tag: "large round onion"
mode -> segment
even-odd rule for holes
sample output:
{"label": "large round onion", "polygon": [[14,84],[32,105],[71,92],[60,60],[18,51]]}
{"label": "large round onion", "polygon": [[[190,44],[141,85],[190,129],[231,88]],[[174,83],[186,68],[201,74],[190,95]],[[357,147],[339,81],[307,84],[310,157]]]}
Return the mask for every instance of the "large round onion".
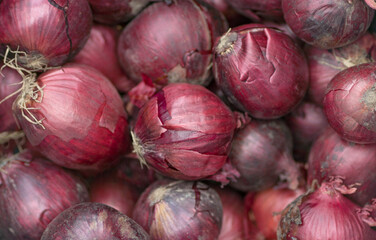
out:
{"label": "large round onion", "polygon": [[27,151],[17,155],[10,156],[6,159],[0,160],[0,239],[25,240],[39,240],[44,230],[50,222],[62,211],[76,204],[84,201],[88,201],[88,192],[85,185],[75,176],[69,172],[44,159],[34,157]]}
{"label": "large round onion", "polygon": [[283,15],[282,11],[281,0],[267,0],[269,1],[261,0],[227,0],[228,3],[238,11],[244,15],[248,17],[254,21],[259,22],[266,19],[272,19],[278,21],[283,21]]}
{"label": "large round onion", "polygon": [[91,240],[95,239],[106,240],[148,240],[150,239],[147,233],[133,220],[115,209],[100,203],[80,203],[64,211],[55,218],[47,227],[42,236],[41,240],[65,240],[69,239],[76,240]]}
{"label": "large round onion", "polygon": [[30,98],[25,102],[28,109],[17,108],[16,115],[30,143],[34,146],[44,155],[57,164],[68,168],[98,172],[114,164],[119,154],[126,149],[128,144],[127,121],[121,98],[112,84],[99,72],[89,66],[72,64],[55,70],[51,70],[39,76],[36,83],[43,88],[43,93],[38,91],[36,99]]}
{"label": "large round onion", "polygon": [[275,29],[261,25],[250,24],[237,27],[228,32],[218,39],[215,45],[214,73],[217,83],[222,89],[232,103],[240,109],[249,112],[252,117],[264,119],[271,119],[278,118],[290,112],[302,99],[308,87],[308,68],[305,57],[303,52],[297,44],[285,34]]}
{"label": "large round onion", "polygon": [[151,239],[156,240],[162,239],[166,240],[185,239],[197,239],[208,240],[217,239],[220,232],[222,221],[222,207],[221,200],[215,190],[200,182],[173,181],[159,180],[148,187],[143,193],[137,202],[133,215],[134,220],[140,224],[150,235]]}
{"label": "large round onion", "polygon": [[341,139],[339,135],[330,128],[328,128],[313,145],[309,155],[308,168],[308,183],[311,184],[313,180],[317,180],[320,183],[329,180],[330,177],[339,176],[343,176],[345,185],[357,185],[357,191],[353,194],[346,196],[358,204],[362,206],[373,198],[376,198],[376,144],[368,145],[353,144]]}
{"label": "large round onion", "polygon": [[301,0],[282,0],[282,7],[284,18],[287,23],[299,38],[315,47],[327,49],[342,47],[355,41],[363,35],[364,35],[370,25],[375,12],[365,4],[364,0],[354,0],[350,1],[346,0],[307,1]]}
{"label": "large round onion", "polygon": [[34,0],[5,0],[0,2],[0,45],[3,47],[8,44],[12,50],[18,50],[25,51],[27,55],[18,54],[18,63],[30,69],[40,69],[47,66],[60,66],[74,56],[83,46],[89,35],[92,22],[92,14],[87,0],[64,0],[56,1]]}
{"label": "large round onion", "polygon": [[364,144],[376,143],[376,77],[375,73],[376,69],[376,63],[366,63],[346,69],[335,76],[329,84],[323,101],[325,114],[331,127],[343,138],[352,142]]}
{"label": "large round onion", "polygon": [[229,152],[231,142],[236,125],[235,117],[228,107],[214,94],[202,86],[183,83],[178,83],[174,84],[170,84],[157,93],[139,112],[133,132],[133,146],[139,157],[142,162],[146,163],[162,174],[173,178],[189,180],[197,180],[214,174],[220,170],[225,163]]}

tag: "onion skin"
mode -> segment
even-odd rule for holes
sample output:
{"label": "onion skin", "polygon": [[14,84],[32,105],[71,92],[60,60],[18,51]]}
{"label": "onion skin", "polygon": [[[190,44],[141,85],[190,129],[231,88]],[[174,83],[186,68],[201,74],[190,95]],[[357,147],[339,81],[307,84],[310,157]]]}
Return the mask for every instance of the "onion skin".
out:
{"label": "onion skin", "polygon": [[22,115],[20,109],[16,109],[16,115],[29,141],[41,153],[52,161],[61,166],[72,169],[82,170],[93,173],[103,171],[107,168],[116,164],[117,157],[121,152],[126,150],[129,144],[129,137],[127,133],[128,125],[121,98],[114,87],[107,78],[91,67],[83,65],[72,64],[55,70],[50,70],[38,77],[37,82],[40,86],[44,86],[43,93],[43,98],[41,102],[30,100],[26,105],[37,109],[30,110],[38,120],[44,119],[42,123],[45,129],[26,120]]}
{"label": "onion skin", "polygon": [[376,111],[375,107],[376,105],[376,77],[374,73],[376,70],[376,63],[366,63],[346,69],[335,76],[328,85],[327,92],[323,101],[325,114],[331,127],[344,139],[355,143],[366,144],[376,143],[376,121],[375,117]]}
{"label": "onion skin", "polygon": [[307,170],[308,174],[307,178],[310,185],[315,179],[320,183],[324,181],[328,181],[332,176],[340,176],[344,177],[344,183],[349,186],[352,185],[357,184],[357,191],[353,194],[346,196],[359,205],[362,206],[371,200],[371,199],[376,197],[376,148],[374,144],[370,145],[363,145],[350,143],[340,138],[340,137],[335,131],[328,127],[323,134],[317,140],[312,147],[309,155],[308,168]]}
{"label": "onion skin", "polygon": [[[3,46],[8,45],[14,50],[18,48],[28,54],[28,59],[18,58],[20,64],[29,68],[36,69],[47,66],[59,66],[71,59],[83,46],[89,36],[92,23],[92,15],[89,4],[86,0],[62,0],[56,1],[34,0],[4,0],[0,2],[0,25],[2,26],[0,30],[0,42]],[[43,57],[39,63],[32,62],[33,59]]]}
{"label": "onion skin", "polygon": [[287,126],[281,120],[265,121],[258,121],[254,120],[236,133],[233,140],[231,152],[229,158],[234,167],[240,172],[240,178],[230,186],[242,191],[260,191],[272,187],[281,180],[287,180],[292,188],[297,188],[299,173],[298,167],[292,157],[292,139],[291,134]]}
{"label": "onion skin", "polygon": [[25,240],[23,239],[39,240],[44,230],[50,222],[62,211],[78,203],[88,200],[88,192],[84,183],[71,173],[42,158],[35,158],[27,151],[17,155],[13,155],[14,159],[10,161],[1,167],[0,178],[0,210],[2,218],[0,222],[0,239]]}
{"label": "onion skin", "polygon": [[364,35],[370,25],[375,12],[365,4],[364,0],[356,0],[352,1],[342,0],[338,0],[316,1],[312,3],[307,1],[297,0],[282,0],[282,8],[285,21],[295,33],[297,36],[307,43],[318,48],[327,49],[342,47],[355,41],[363,35]]}
{"label": "onion skin", "polygon": [[200,182],[173,181],[159,180],[148,187],[143,193],[137,202],[133,215],[134,220],[140,224],[150,235],[151,239],[162,239],[166,240],[185,239],[197,239],[208,240],[217,239],[220,232],[222,221],[222,206],[220,198],[215,190]]}
{"label": "onion skin", "polygon": [[160,85],[177,82],[186,82],[198,84],[208,84],[210,73],[210,66],[212,62],[211,50],[214,40],[227,29],[227,24],[222,14],[208,4],[202,5],[197,1],[189,0],[175,0],[169,5],[162,2],[158,2],[151,5],[143,11],[125,27],[119,39],[118,46],[118,54],[120,63],[128,78],[139,83],[144,77],[149,78],[153,82]]}
{"label": "onion skin", "polygon": [[48,226],[42,236],[41,240],[62,240],[71,239],[90,240],[94,239],[109,240],[117,239],[120,240],[148,240],[150,239],[147,233],[133,220],[115,209],[100,203],[80,203],[66,210],[57,216]]}
{"label": "onion skin", "polygon": [[225,17],[228,21],[229,27],[235,27],[249,22],[249,19],[235,11],[226,1],[227,0],[201,0],[211,5],[221,12]]}
{"label": "onion skin", "polygon": [[102,25],[93,25],[90,34],[89,38],[83,48],[75,57],[71,62],[83,64],[90,66],[96,69],[105,75],[115,86],[119,91],[124,92],[128,92],[134,85],[134,83],[126,77],[122,70],[117,58],[117,47],[118,33],[114,28]]}
{"label": "onion skin", "polygon": [[250,24],[236,27],[218,39],[215,45],[214,56],[214,74],[216,82],[222,89],[231,102],[240,110],[248,112],[251,116],[261,119],[273,119],[281,117],[288,113],[302,100],[308,87],[308,68],[304,54],[298,45],[285,34],[273,28],[258,24]]}
{"label": "onion skin", "polygon": [[245,16],[249,18],[255,22],[260,22],[266,19],[271,19],[279,22],[283,21],[283,15],[282,11],[281,0],[271,0],[267,1],[259,0],[238,0],[234,1],[230,0],[226,0],[232,7]]}
{"label": "onion skin", "polygon": [[133,145],[142,163],[144,161],[155,170],[163,175],[176,179],[191,180],[195,180],[207,177],[214,174],[220,170],[225,163],[229,153],[231,141],[236,127],[236,121],[234,116],[230,109],[213,93],[202,86],[184,83],[177,83],[166,86],[144,105],[138,115],[134,129]]}

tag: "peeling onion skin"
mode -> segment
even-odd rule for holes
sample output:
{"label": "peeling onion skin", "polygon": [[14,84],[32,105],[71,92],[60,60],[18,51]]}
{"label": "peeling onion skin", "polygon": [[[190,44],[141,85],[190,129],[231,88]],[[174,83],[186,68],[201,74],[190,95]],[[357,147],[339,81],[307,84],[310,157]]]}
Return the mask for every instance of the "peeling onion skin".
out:
{"label": "peeling onion skin", "polygon": [[210,240],[217,239],[220,232],[222,221],[222,207],[221,200],[215,190],[200,182],[159,180],[151,185],[143,192],[136,205],[133,215],[134,220],[140,224],[150,235],[151,239],[160,240],[191,239]]}
{"label": "peeling onion skin", "polygon": [[29,55],[30,59],[18,58],[19,63],[28,68],[40,68],[39,64],[31,63],[31,58],[43,57],[42,65],[53,66],[60,66],[72,58],[82,48],[89,36],[92,23],[92,15],[90,7],[87,0],[24,0],[2,0],[0,4],[0,38],[1,47],[8,45],[15,51],[19,46],[19,50],[24,51]]}
{"label": "peeling onion skin", "polygon": [[363,35],[365,34],[372,21],[375,11],[368,7],[364,1],[365,0],[355,0],[351,1],[345,0],[337,0],[315,1],[314,2],[298,0],[282,0],[282,8],[285,20],[298,37],[307,43],[318,48],[327,49],[342,47],[355,41]]}
{"label": "peeling onion skin", "polygon": [[80,240],[91,240],[95,239],[108,240],[149,240],[150,238],[143,228],[133,220],[115,209],[100,203],[85,203],[78,204],[64,211],[55,218],[47,227],[42,236],[41,240],[65,240],[69,239]]}
{"label": "peeling onion skin", "polygon": [[353,144],[341,139],[339,135],[333,130],[331,128],[327,128],[323,134],[317,140],[312,147],[309,156],[307,174],[308,184],[311,184],[313,180],[317,180],[320,183],[324,181],[328,181],[331,176],[343,176],[345,185],[361,184],[357,187],[357,191],[353,194],[345,196],[361,206],[369,202],[372,198],[376,198],[376,148],[375,144],[369,145]]}
{"label": "peeling onion skin", "polygon": [[220,86],[230,102],[234,104],[237,108],[248,113],[255,118],[264,119],[274,119],[279,118],[287,114],[301,101],[305,94],[308,87],[308,67],[304,53],[297,44],[285,34],[273,28],[258,24],[250,24],[236,27],[218,39],[215,45],[214,52],[214,74],[216,82]]}
{"label": "peeling onion skin", "polygon": [[26,151],[18,155],[13,156],[14,159],[2,166],[0,173],[0,211],[2,218],[0,222],[0,239],[24,240],[25,239],[34,240],[39,240],[43,232],[49,223],[62,211],[74,205],[89,199],[87,188],[79,178],[71,173],[42,158],[32,156],[31,152]]}
{"label": "peeling onion skin", "polygon": [[140,82],[144,78],[150,79],[155,83],[159,85],[165,85],[169,83],[180,82],[186,82],[205,85],[209,83],[211,70],[210,68],[212,61],[211,51],[215,38],[221,35],[227,28],[227,23],[224,17],[219,11],[207,4],[192,0],[175,0],[169,5],[163,2],[158,2],[149,6],[144,10],[125,27],[119,39],[118,46],[118,54],[120,63],[128,78],[136,82]]}
{"label": "peeling onion skin", "polygon": [[228,107],[213,93],[202,86],[184,83],[177,83],[166,86],[147,102],[139,112],[133,132],[134,132],[133,145],[137,152],[140,160],[148,165],[161,174],[172,178],[186,180],[198,180],[212,175],[219,171],[225,163],[229,153],[231,141],[236,127],[236,121],[234,115]]}
{"label": "peeling onion skin", "polygon": [[30,143],[41,153],[55,163],[64,167],[94,173],[98,173],[116,164],[118,156],[128,148],[129,144],[127,117],[119,94],[109,80],[99,72],[87,65],[69,64],[59,69],[50,70],[38,77],[37,82],[39,86],[43,86],[43,100],[39,103],[33,100],[27,101],[27,107],[37,108],[31,111],[38,120],[43,119],[42,123],[45,129],[39,125],[31,123],[22,116],[20,108],[15,110],[16,115]]}
{"label": "peeling onion skin", "polygon": [[335,76],[328,85],[327,92],[323,101],[325,114],[331,127],[344,139],[355,143],[366,144],[376,143],[376,74],[376,63],[366,63],[346,69]]}
{"label": "peeling onion skin", "polygon": [[261,0],[235,0],[237,1],[230,0],[226,0],[232,7],[245,16],[249,18],[255,22],[261,22],[266,19],[273,20],[280,22],[283,21],[283,15],[282,11],[281,0],[271,0],[267,1]]}

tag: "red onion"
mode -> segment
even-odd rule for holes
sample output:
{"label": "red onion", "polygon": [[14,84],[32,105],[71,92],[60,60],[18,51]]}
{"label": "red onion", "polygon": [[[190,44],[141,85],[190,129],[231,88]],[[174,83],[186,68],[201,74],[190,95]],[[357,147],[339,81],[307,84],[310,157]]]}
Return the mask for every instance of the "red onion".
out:
{"label": "red onion", "polygon": [[187,82],[199,84],[204,84],[208,83],[210,72],[210,67],[212,62],[211,49],[213,45],[214,39],[225,31],[227,27],[223,15],[218,11],[207,4],[201,6],[197,1],[191,0],[174,0],[172,4],[168,5],[162,2],[158,2],[151,5],[143,11],[125,27],[119,39],[118,52],[120,62],[127,76],[131,79],[139,82],[145,77],[150,79],[155,83],[162,85],[174,82]]}
{"label": "red onion", "polygon": [[299,171],[297,166],[292,157],[292,139],[291,134],[287,126],[280,120],[272,121],[253,121],[240,130],[235,134],[230,155],[229,157],[233,165],[240,173],[240,178],[230,186],[242,191],[260,191],[271,187],[283,180],[288,180],[290,188],[296,188],[298,184]]}
{"label": "red onion", "polygon": [[112,24],[112,25],[128,21],[130,19],[138,14],[151,0],[88,0],[92,8],[93,12],[94,20],[98,22],[108,24]]}
{"label": "red onion", "polygon": [[143,193],[137,202],[133,215],[134,220],[140,224],[150,235],[151,239],[162,239],[166,240],[185,239],[197,239],[208,240],[217,239],[220,232],[222,221],[222,207],[221,200],[215,190],[200,182],[173,181],[159,180],[148,187]]}
{"label": "red onion", "polygon": [[352,185],[357,184],[357,191],[353,194],[347,196],[349,198],[358,204],[362,206],[373,198],[376,198],[376,145],[361,145],[350,143],[341,139],[331,128],[328,128],[314,144],[309,155],[308,168],[308,182],[310,185],[313,180],[317,180],[320,183],[329,180],[330,177],[337,176],[343,176],[345,185]]}
{"label": "red onion", "polygon": [[91,30],[89,39],[88,40],[81,51],[79,53],[73,60],[72,62],[80,63],[91,66],[95,68],[105,75],[115,86],[119,91],[126,92],[130,90],[134,83],[127,78],[123,72],[117,58],[117,38],[118,40],[117,32],[114,28],[100,25],[94,25]]}
{"label": "red onion", "polygon": [[62,0],[58,1],[26,0],[3,0],[0,4],[0,42],[3,46],[9,45],[11,49],[23,51],[27,54],[19,54],[17,58],[19,64],[28,68],[39,70],[47,66],[60,66],[71,58],[81,49],[88,38],[92,22],[92,16],[89,4],[86,0]]}
{"label": "red onion", "polygon": [[245,24],[249,22],[249,19],[235,11],[226,1],[227,0],[203,0],[203,2],[205,2],[211,5],[221,12],[225,17],[227,20],[230,27],[235,27],[240,25]]}
{"label": "red onion", "polygon": [[47,226],[59,213],[73,205],[88,200],[88,193],[86,187],[76,176],[48,161],[40,158],[34,158],[30,152],[26,151],[17,155],[12,155],[5,159],[0,160],[0,239],[24,240],[27,239],[34,240],[39,240],[44,230]]}
{"label": "red onion", "polygon": [[69,168],[97,172],[113,165],[116,161],[119,154],[126,149],[129,141],[127,131],[128,125],[120,96],[108,79],[99,72],[89,66],[72,64],[55,70],[51,70],[39,76],[37,83],[42,90],[37,91],[35,96],[28,96],[24,109],[22,105],[17,105],[16,115],[28,139],[33,146],[37,147],[40,152],[58,165]]}
{"label": "red onion", "polygon": [[282,0],[282,7],[284,18],[287,23],[297,36],[307,43],[319,48],[328,49],[342,47],[355,41],[363,35],[364,35],[370,25],[375,12],[365,4],[364,0],[351,0],[353,1],[343,0],[310,1],[294,0]]}
{"label": "red onion", "polygon": [[264,24],[268,27],[272,27],[277,29],[281,31],[287,35],[293,40],[301,47],[304,45],[304,42],[299,39],[291,29],[285,22],[280,23],[268,21],[264,21],[263,24]]}
{"label": "red onion", "polygon": [[376,231],[372,230],[363,220],[362,214],[362,209],[343,196],[342,194],[351,193],[354,189],[349,189],[342,185],[339,179],[335,181],[323,183],[315,192],[312,188],[305,194],[300,196],[283,211],[280,224],[277,232],[278,239],[295,240],[293,239],[315,240],[319,239],[364,240],[372,240],[376,239]]}
{"label": "red onion", "polygon": [[66,210],[57,216],[48,226],[42,236],[41,240],[64,240],[68,239],[87,240],[99,239],[104,240],[148,240],[150,239],[147,233],[135,222],[130,218],[115,209],[103,204],[97,203],[80,203]]}
{"label": "red onion", "polygon": [[376,112],[376,76],[374,72],[376,71],[376,63],[366,63],[346,69],[335,76],[329,84],[323,101],[325,113],[332,128],[344,139],[357,143],[365,144],[376,143],[376,120],[375,116]]}
{"label": "red onion", "polygon": [[235,117],[228,107],[214,94],[202,86],[183,83],[178,83],[174,84],[170,84],[157,93],[139,112],[133,134],[133,146],[138,155],[141,162],[146,163],[163,175],[174,178],[188,180],[197,180],[214,174],[220,170],[225,163],[229,152],[231,142],[236,125]]}
{"label": "red onion", "polygon": [[374,0],[364,0],[366,4],[370,7],[374,9],[376,9],[376,1]]}
{"label": "red onion", "polygon": [[365,35],[353,43],[343,47],[329,50],[319,49],[312,46],[306,45],[305,51],[308,59],[309,70],[310,74],[310,86],[308,90],[308,96],[313,102],[321,106],[328,84],[335,75],[341,71],[347,68],[364,63],[372,62],[376,60],[376,34],[366,33]]}
{"label": "red onion", "polygon": [[308,86],[308,69],[303,51],[285,34],[277,30],[261,25],[250,24],[237,27],[228,32],[219,39],[217,41],[215,45],[214,73],[217,83],[222,89],[232,103],[240,109],[249,112],[251,116],[256,118],[269,119],[278,118],[290,112],[301,100],[305,94]]}
{"label": "red onion", "polygon": [[283,21],[283,15],[282,11],[281,0],[267,0],[269,1],[261,0],[235,0],[237,1],[230,0],[226,1],[239,12],[256,22],[259,22],[266,19],[272,19],[278,21]]}

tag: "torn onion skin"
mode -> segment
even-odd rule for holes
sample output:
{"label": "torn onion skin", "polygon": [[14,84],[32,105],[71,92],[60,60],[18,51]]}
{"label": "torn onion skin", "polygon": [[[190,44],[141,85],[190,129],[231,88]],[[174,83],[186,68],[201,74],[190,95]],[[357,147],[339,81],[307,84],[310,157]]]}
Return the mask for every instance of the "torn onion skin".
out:
{"label": "torn onion skin", "polygon": [[376,69],[376,63],[366,63],[346,69],[335,76],[328,85],[327,91],[323,101],[324,110],[330,125],[343,139],[356,143],[363,144],[371,144],[376,143],[376,120],[375,116],[376,112],[376,77],[375,73]]}
{"label": "torn onion skin", "polygon": [[357,191],[353,194],[346,196],[359,205],[362,206],[368,202],[373,198],[376,198],[376,144],[370,144],[364,145],[351,143],[344,140],[333,130],[331,128],[327,128],[323,134],[319,137],[312,147],[309,156],[307,172],[308,176],[307,181],[309,185],[315,180],[321,183],[324,181],[328,181],[333,176],[343,176],[345,185],[352,185],[357,184]]}
{"label": "torn onion skin", "polygon": [[367,6],[364,0],[352,0],[354,1],[341,0],[313,1],[315,2],[297,0],[282,0],[282,7],[284,18],[286,22],[297,36],[307,43],[318,48],[329,49],[341,47],[349,44],[355,41],[365,34],[372,21],[374,14],[374,10]]}
{"label": "torn onion skin", "polygon": [[82,48],[89,36],[92,23],[92,15],[89,3],[85,0],[62,0],[58,1],[48,0],[5,0],[0,2],[0,37],[1,48],[9,45],[12,50],[18,50],[26,52],[26,56],[22,55],[18,55],[18,63],[26,68],[40,70],[48,66],[60,66],[72,58]]}
{"label": "torn onion skin", "polygon": [[253,117],[261,119],[274,119],[279,118],[287,114],[301,101],[305,94],[308,87],[308,68],[305,56],[301,48],[289,36],[274,28],[259,24],[249,24],[237,27],[226,33],[221,38],[217,39],[214,49],[214,76],[217,83],[221,88],[231,103],[241,110],[247,112]]}

